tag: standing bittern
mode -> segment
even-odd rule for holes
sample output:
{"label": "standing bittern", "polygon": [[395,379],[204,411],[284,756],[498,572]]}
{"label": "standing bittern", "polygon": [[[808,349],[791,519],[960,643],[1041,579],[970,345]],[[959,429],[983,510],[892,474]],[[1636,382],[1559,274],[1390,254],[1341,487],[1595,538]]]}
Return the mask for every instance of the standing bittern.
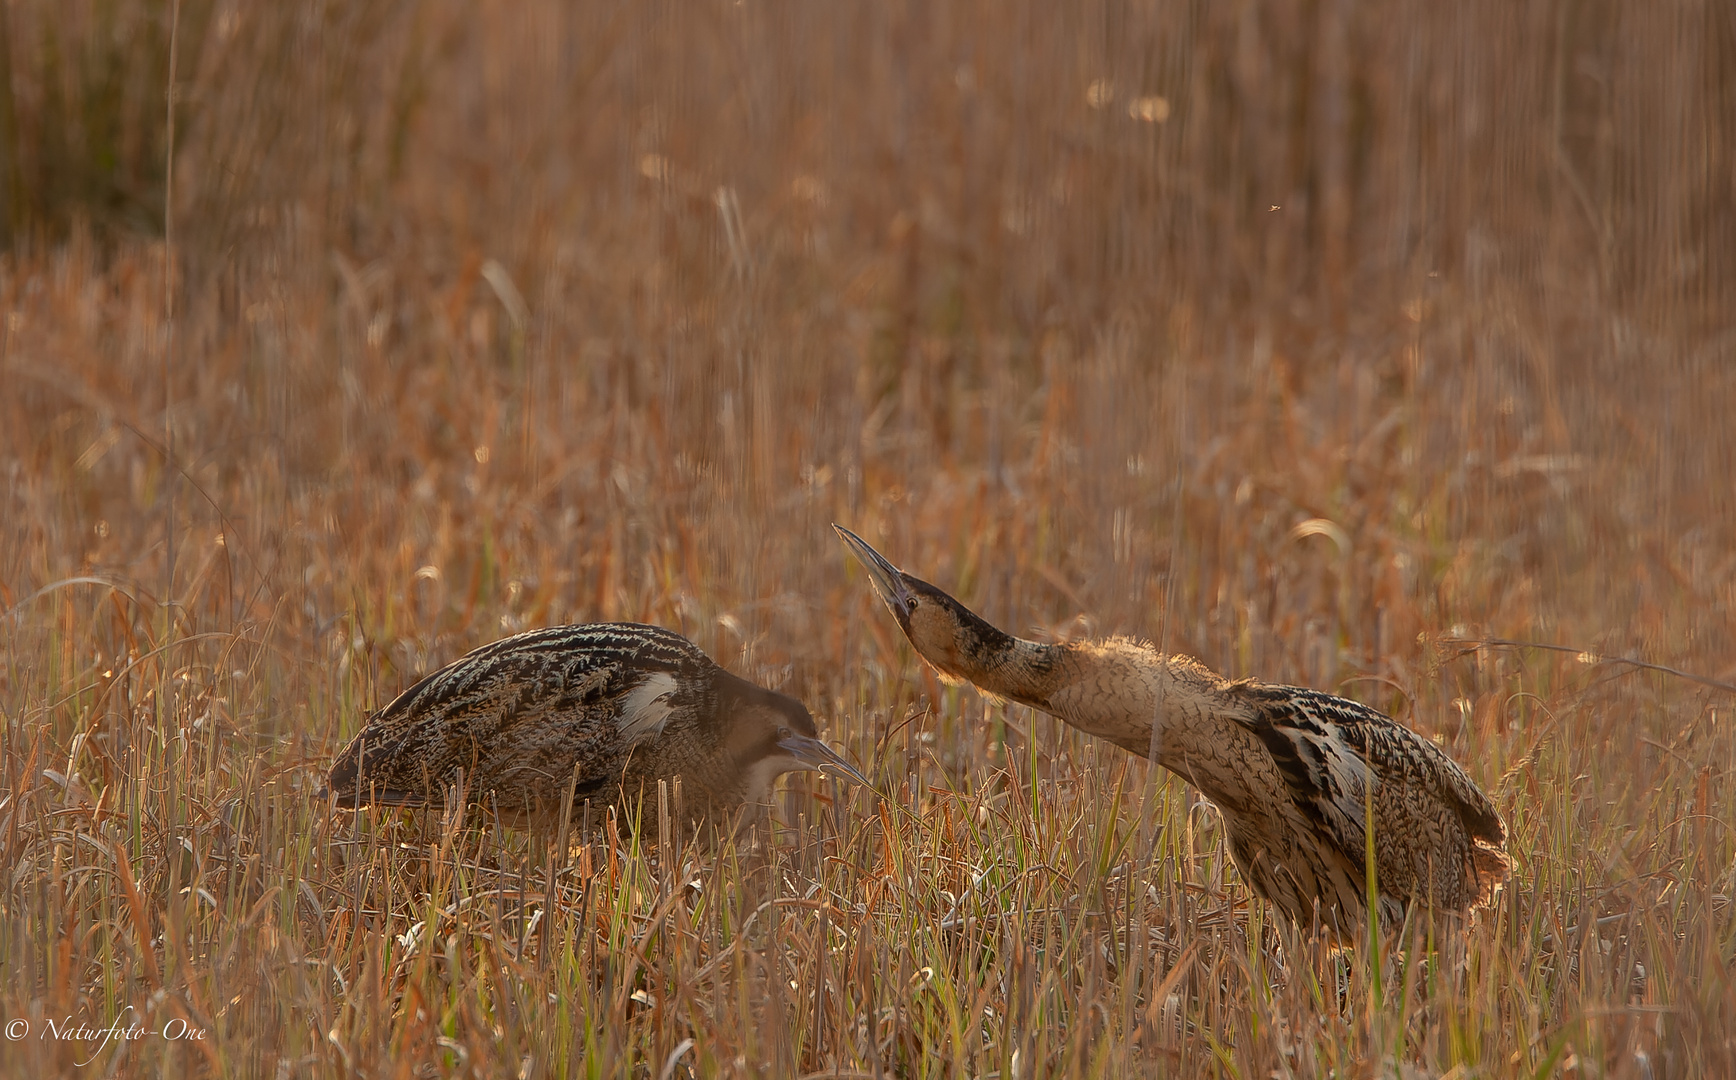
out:
{"label": "standing bittern", "polygon": [[1253,889],[1304,926],[1315,919],[1342,936],[1365,919],[1370,810],[1379,916],[1388,927],[1402,923],[1407,905],[1417,902],[1442,912],[1464,912],[1488,902],[1507,874],[1506,827],[1491,801],[1440,748],[1368,706],[1316,690],[1225,679],[1190,658],[1163,654],[1147,643],[1119,637],[1097,642],[1042,644],[1007,635],[937,587],[900,571],[854,533],[834,525],[920,656],[951,681],[967,681],[993,696],[1029,705],[1163,766],[1191,782],[1222,814],[1234,863]]}

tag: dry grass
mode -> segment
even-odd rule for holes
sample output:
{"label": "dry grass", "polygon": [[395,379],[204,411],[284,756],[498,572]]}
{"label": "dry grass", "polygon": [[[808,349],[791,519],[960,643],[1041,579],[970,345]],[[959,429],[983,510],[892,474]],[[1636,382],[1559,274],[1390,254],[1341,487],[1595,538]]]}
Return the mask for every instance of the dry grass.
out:
{"label": "dry grass", "polygon": [[[167,65],[104,53],[106,18],[165,21],[163,6],[61,4],[10,4],[12,99],[0,103],[17,243],[0,268],[6,339],[0,377],[0,1020],[31,1024],[0,1056],[6,1074],[991,1075],[1720,1077],[1736,1074],[1736,694],[1605,655],[1736,682],[1736,266],[1736,26],[1717,4],[1062,5],[560,4],[185,5],[174,332],[163,308],[166,249],[96,195],[66,211],[44,188],[87,148],[148,205],[161,98],[129,87]],[[1515,882],[1462,942],[1388,941],[1329,956],[1274,925],[1229,868],[1215,818],[1180,782],[1027,710],[993,708],[922,670],[826,527],[837,519],[1006,625],[1051,634],[1138,632],[1230,673],[1329,688],[1380,705],[1443,742],[1495,796],[1511,827]],[[680,629],[737,672],[800,695],[889,798],[794,776],[770,836],[653,852],[596,845],[557,856],[487,822],[330,814],[315,795],[325,764],[371,708],[465,649],[523,627],[632,618]],[[64,1023],[141,1022],[150,1034],[127,1045],[40,1037]],[[1468,644],[1464,638],[1564,643],[1569,652]],[[206,1030],[204,1041],[162,1038],[170,1020]]]}

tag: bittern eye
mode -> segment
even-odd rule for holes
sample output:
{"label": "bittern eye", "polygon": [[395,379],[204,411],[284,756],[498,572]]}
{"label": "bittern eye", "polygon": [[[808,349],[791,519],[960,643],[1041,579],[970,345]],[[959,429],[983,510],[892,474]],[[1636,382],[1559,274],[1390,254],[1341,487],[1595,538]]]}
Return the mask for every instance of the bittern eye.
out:
{"label": "bittern eye", "polygon": [[919,603],[918,598],[914,596],[909,596],[905,602],[907,612],[914,613],[917,609]]}

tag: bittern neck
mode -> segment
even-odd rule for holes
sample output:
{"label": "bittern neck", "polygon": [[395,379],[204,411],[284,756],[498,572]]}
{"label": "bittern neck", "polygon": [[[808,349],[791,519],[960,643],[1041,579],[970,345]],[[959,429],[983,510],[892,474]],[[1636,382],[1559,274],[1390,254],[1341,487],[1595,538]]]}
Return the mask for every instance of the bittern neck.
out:
{"label": "bittern neck", "polygon": [[1163,655],[1146,645],[1126,639],[1045,645],[1008,637],[967,677],[989,693],[1046,711],[1079,729],[1111,741],[1142,756],[1150,754],[1161,763],[1180,750],[1188,734],[1208,717],[1235,707],[1226,699],[1227,681],[1185,657]]}
{"label": "bittern neck", "polygon": [[989,694],[1046,710],[1050,709],[1050,696],[1057,687],[1057,674],[1068,646],[1042,644],[1018,638],[997,631],[991,639],[972,642],[970,647],[960,650],[958,669],[949,673],[968,680]]}

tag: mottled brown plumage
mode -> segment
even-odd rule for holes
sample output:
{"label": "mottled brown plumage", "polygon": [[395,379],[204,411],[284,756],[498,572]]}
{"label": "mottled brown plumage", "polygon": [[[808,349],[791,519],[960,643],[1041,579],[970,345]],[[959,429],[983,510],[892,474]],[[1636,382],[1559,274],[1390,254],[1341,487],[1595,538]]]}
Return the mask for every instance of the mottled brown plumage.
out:
{"label": "mottled brown plumage", "polygon": [[659,780],[682,779],[684,808],[695,818],[766,799],[775,776],[793,769],[831,767],[865,783],[861,775],[817,739],[813,719],[801,702],[738,678],[717,665],[690,641],[668,630],[640,624],[588,624],[531,631],[484,646],[417,682],[371,718],[332,765],[328,786],[342,808],[368,805],[441,806],[449,790],[461,784],[469,801],[521,821],[556,822],[570,786],[575,809],[591,801],[595,812],[610,804],[654,827]]}
{"label": "mottled brown plumage", "polygon": [[1012,637],[986,622],[944,591],[900,571],[852,532],[836,527],[920,655],[951,680],[968,681],[990,694],[1030,705],[1174,771],[1194,784],[1222,813],[1234,862],[1255,891],[1306,926],[1315,920],[1343,935],[1366,918],[1367,814],[1372,803],[1378,911],[1387,926],[1400,922],[1412,901],[1442,912],[1463,912],[1487,902],[1508,873],[1505,823],[1484,793],[1442,750],[1369,706],[1314,690],[1225,679],[1189,658],[1163,655],[1147,644],[1122,638],[1093,643],[1040,644]]}

